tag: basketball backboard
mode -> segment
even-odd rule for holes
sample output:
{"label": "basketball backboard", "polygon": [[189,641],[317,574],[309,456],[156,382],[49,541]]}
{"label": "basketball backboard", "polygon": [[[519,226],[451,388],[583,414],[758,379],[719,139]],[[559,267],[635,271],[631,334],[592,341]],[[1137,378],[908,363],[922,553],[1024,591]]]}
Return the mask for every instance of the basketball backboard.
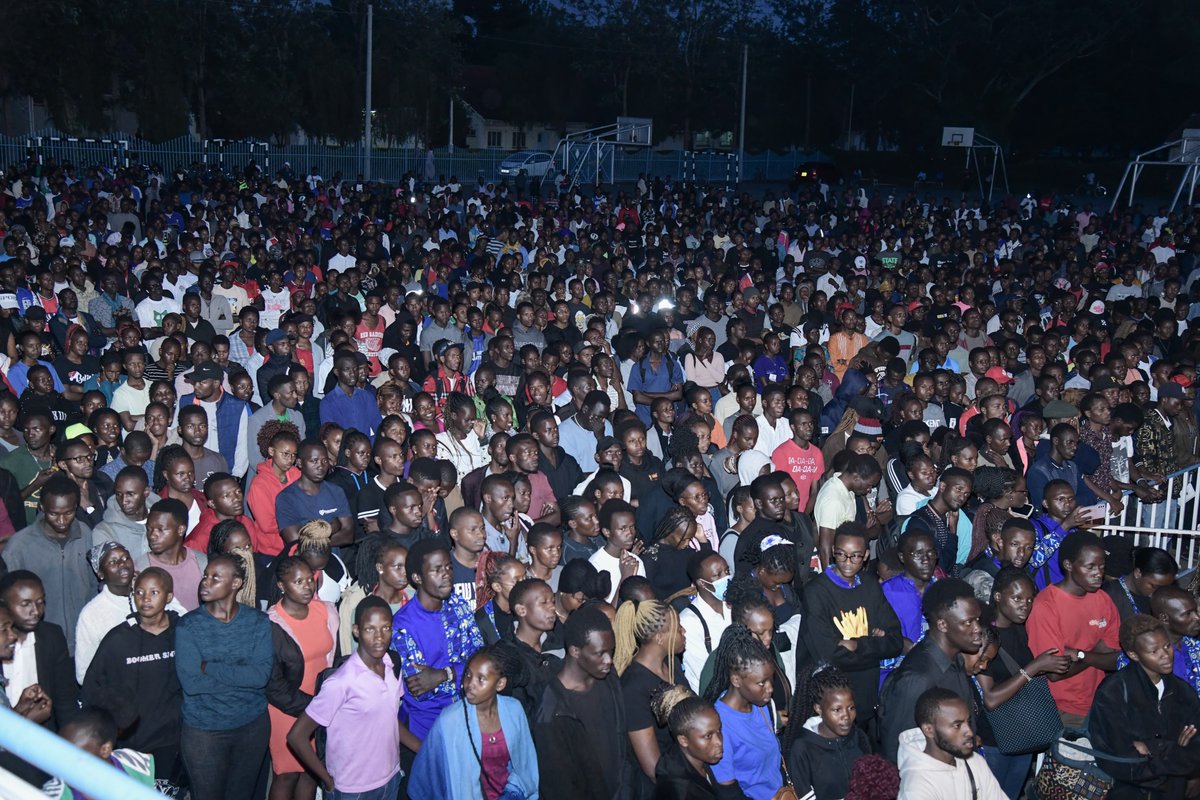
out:
{"label": "basketball backboard", "polygon": [[942,135],[942,145],[949,147],[964,147],[971,148],[974,144],[974,128],[970,127],[944,127]]}
{"label": "basketball backboard", "polygon": [[617,118],[616,140],[618,144],[636,146],[648,146],[652,144],[652,118],[626,117],[622,116]]}

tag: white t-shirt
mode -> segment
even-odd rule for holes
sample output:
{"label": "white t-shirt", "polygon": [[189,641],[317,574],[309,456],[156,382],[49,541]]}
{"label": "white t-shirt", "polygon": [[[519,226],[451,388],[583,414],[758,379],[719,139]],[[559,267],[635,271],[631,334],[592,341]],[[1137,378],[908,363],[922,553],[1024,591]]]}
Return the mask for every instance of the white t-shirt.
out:
{"label": "white t-shirt", "polygon": [[135,308],[135,312],[139,323],[143,327],[161,327],[163,318],[169,313],[181,313],[181,306],[179,301],[164,296],[155,302],[148,297],[139,302]]}
{"label": "white t-shirt", "polygon": [[[599,571],[608,573],[611,577],[612,587],[610,594],[606,599],[608,603],[613,603],[617,595],[621,581],[620,566],[620,559],[612,556],[602,547],[589,557],[589,562]],[[638,564],[636,575],[642,576],[646,575],[644,564],[638,556],[631,554]]]}
{"label": "white t-shirt", "polygon": [[261,291],[261,295],[264,301],[264,307],[260,312],[260,327],[274,329],[278,328],[281,315],[290,309],[290,293],[285,287],[278,292],[274,292],[267,288]]}

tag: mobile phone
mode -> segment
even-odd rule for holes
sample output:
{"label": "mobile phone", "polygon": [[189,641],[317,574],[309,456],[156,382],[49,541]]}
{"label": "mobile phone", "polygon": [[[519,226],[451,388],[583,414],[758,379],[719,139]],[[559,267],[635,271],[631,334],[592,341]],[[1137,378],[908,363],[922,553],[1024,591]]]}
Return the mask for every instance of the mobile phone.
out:
{"label": "mobile phone", "polygon": [[1102,521],[1106,515],[1106,503],[1099,503],[1097,504],[1085,507],[1082,511],[1084,518],[1096,521]]}

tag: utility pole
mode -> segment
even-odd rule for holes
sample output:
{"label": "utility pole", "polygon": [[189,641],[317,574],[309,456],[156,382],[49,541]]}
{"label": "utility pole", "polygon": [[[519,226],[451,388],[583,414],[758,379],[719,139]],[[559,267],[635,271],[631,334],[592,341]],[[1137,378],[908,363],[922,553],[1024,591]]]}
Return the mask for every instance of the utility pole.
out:
{"label": "utility pole", "polygon": [[372,88],[373,66],[373,4],[368,4],[367,27],[366,68],[364,142],[364,179],[371,180],[371,158],[373,138],[372,129]]}
{"label": "utility pole", "polygon": [[738,184],[740,185],[742,178],[745,147],[745,135],[747,92],[748,54],[748,44],[743,44],[743,58],[741,82],[741,94],[740,127],[738,141]]}
{"label": "utility pole", "polygon": [[454,151],[454,130],[455,108],[454,95],[452,90],[450,97],[449,118],[449,135],[448,150],[451,155]]}

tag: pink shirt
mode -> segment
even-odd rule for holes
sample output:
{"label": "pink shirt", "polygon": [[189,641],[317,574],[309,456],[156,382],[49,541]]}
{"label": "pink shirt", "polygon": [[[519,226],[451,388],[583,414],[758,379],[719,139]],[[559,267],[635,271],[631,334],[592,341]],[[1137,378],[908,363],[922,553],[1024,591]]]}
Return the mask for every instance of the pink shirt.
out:
{"label": "pink shirt", "polygon": [[800,497],[798,510],[802,512],[807,509],[813,486],[824,472],[824,462],[821,449],[810,443],[806,450],[801,450],[792,438],[777,447],[772,454],[771,459],[776,469],[790,474],[796,484]]}
{"label": "pink shirt", "polygon": [[327,729],[326,766],[340,791],[349,793],[366,792],[386,785],[400,770],[399,753],[400,748],[398,718],[403,686],[394,674],[390,655],[383,656],[383,678],[366,667],[356,651],[347,661],[323,682],[320,690],[305,710],[311,719]]}

